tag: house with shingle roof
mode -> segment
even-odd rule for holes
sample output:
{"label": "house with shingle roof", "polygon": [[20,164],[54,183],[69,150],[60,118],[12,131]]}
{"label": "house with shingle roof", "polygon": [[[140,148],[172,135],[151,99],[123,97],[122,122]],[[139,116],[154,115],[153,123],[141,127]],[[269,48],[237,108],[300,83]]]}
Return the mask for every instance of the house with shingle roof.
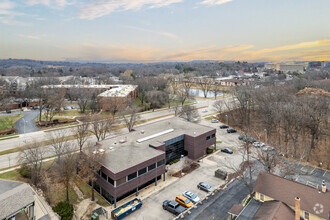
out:
{"label": "house with shingle roof", "polygon": [[31,220],[35,219],[34,216],[34,208],[35,204],[34,193],[30,186],[28,184],[20,182],[4,180],[0,180],[0,219],[2,220],[13,219],[17,218],[18,219],[26,219]]}
{"label": "house with shingle roof", "polygon": [[322,185],[322,190],[313,187],[280,177],[276,175],[265,172],[260,172],[254,186],[254,197],[244,209],[237,215],[231,215],[237,217],[236,220],[245,219],[243,220],[252,219],[293,219],[298,220],[302,219],[307,220],[325,220],[330,219],[330,194],[326,188],[325,184]]}

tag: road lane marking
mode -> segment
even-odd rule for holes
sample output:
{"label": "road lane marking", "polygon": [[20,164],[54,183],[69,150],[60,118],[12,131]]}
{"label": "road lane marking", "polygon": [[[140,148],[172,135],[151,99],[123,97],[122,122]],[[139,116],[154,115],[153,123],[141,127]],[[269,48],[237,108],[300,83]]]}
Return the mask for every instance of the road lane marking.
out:
{"label": "road lane marking", "polygon": [[318,184],[308,181],[307,180],[306,185],[316,188],[317,190],[318,188]]}

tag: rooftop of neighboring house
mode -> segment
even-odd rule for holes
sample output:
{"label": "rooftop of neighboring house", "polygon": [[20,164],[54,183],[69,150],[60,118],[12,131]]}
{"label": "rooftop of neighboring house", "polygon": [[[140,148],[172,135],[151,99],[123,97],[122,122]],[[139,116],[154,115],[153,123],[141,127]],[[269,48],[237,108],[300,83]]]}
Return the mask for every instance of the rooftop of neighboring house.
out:
{"label": "rooftop of neighboring house", "polygon": [[[254,192],[261,193],[278,201],[280,201],[290,206],[295,207],[295,198],[298,197],[300,198],[300,205],[301,209],[322,218],[327,219],[330,212],[330,192],[322,192],[315,188],[290,180],[281,177],[276,175],[264,172],[260,172],[254,186]],[[322,213],[318,209],[319,207],[323,207]]]}
{"label": "rooftop of neighboring house", "polygon": [[34,193],[30,186],[28,184],[19,182],[4,180],[0,180],[0,204],[1,210],[0,215],[0,219],[3,219],[9,217],[17,211],[20,210],[33,202],[34,202]]}
{"label": "rooftop of neighboring house", "polygon": [[194,137],[196,137],[207,132],[216,130],[213,128],[186,121],[176,117],[151,123],[141,126],[134,127],[134,131],[126,134],[103,140],[98,143],[105,152],[104,157],[101,163],[110,170],[115,173],[119,172],[135,165],[164,154],[165,152],[150,147],[150,145],[157,147],[163,145],[167,141],[185,134]]}

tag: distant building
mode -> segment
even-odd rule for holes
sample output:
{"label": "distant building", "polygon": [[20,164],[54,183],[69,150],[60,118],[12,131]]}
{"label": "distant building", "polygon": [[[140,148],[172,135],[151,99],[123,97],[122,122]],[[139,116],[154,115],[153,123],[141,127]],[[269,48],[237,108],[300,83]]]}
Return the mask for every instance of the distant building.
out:
{"label": "distant building", "polygon": [[134,128],[134,131],[127,134],[104,140],[97,143],[100,148],[98,152],[103,154],[99,162],[102,164],[95,185],[96,190],[110,202],[116,204],[117,201],[135,193],[138,195],[139,190],[153,183],[157,185],[157,181],[162,177],[165,182],[165,165],[174,160],[186,156],[194,160],[206,155],[208,147],[212,146],[216,147],[216,129],[209,127],[185,121],[174,116],[173,118],[152,123]]}
{"label": "distant building", "polygon": [[312,61],[314,62],[309,62],[308,64],[308,68],[311,69],[320,69],[325,67],[325,62],[323,61]]}
{"label": "distant building", "polygon": [[268,69],[272,69],[277,71],[288,72],[295,72],[304,73],[306,68],[306,64],[302,63],[267,63],[266,65],[265,63],[265,68]]}
{"label": "distant building", "polygon": [[114,100],[121,103],[121,106],[126,106],[128,100],[135,100],[137,96],[137,85],[48,85],[46,86],[42,86],[42,87],[45,91],[48,90],[64,90],[66,93],[68,89],[75,89],[84,90],[91,93],[98,93],[97,97],[100,101],[101,107],[104,110],[108,110],[109,106],[108,103],[111,103],[112,100]]}

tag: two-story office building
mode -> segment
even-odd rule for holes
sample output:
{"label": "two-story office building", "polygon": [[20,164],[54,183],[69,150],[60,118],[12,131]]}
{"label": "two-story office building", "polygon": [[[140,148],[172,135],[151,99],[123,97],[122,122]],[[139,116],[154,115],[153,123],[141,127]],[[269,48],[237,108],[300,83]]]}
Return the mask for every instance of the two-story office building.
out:
{"label": "two-story office building", "polygon": [[101,148],[102,156],[99,162],[102,164],[95,187],[109,202],[116,204],[117,201],[135,192],[138,196],[138,190],[154,182],[157,186],[157,182],[163,175],[163,181],[165,181],[165,165],[175,159],[187,156],[191,159],[195,160],[205,155],[208,147],[216,145],[216,129],[198,124],[187,122],[177,117],[160,121],[137,127],[132,132],[98,142],[97,145]]}

